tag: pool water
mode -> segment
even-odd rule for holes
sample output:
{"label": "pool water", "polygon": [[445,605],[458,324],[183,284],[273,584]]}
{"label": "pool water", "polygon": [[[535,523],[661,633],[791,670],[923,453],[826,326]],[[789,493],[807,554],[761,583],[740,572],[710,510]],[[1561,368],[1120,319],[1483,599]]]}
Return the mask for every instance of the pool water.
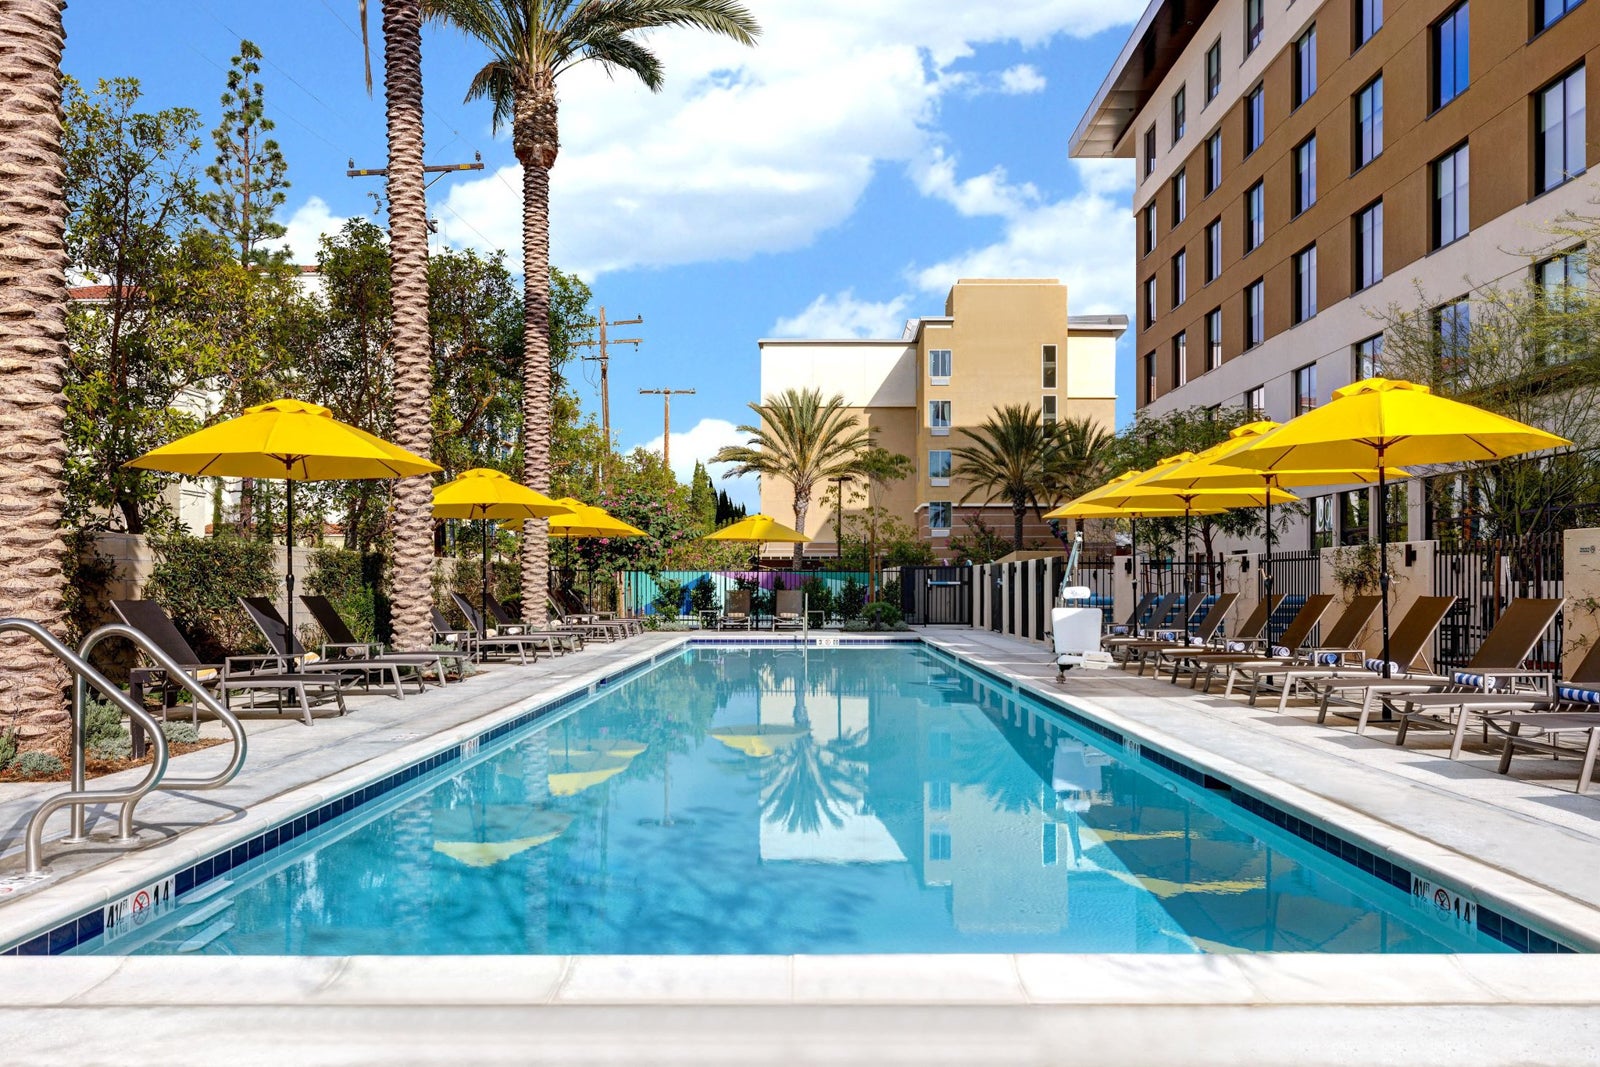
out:
{"label": "pool water", "polygon": [[817,649],[696,647],[483,751],[473,765],[448,767],[195,889],[170,913],[110,945],[91,941],[81,952],[268,954],[552,954],[1334,951],[1338,952],[1500,951],[1503,946],[1437,920],[1397,889],[1351,868],[1211,794],[919,646]]}

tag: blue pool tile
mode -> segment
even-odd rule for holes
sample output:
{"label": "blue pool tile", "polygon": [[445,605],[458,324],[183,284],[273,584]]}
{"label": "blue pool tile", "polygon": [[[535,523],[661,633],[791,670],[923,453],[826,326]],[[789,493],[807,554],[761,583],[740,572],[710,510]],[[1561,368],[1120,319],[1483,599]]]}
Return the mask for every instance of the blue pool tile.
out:
{"label": "blue pool tile", "polygon": [[59,926],[50,931],[47,936],[47,952],[52,955],[63,953],[76,945],[78,940],[75,919]]}
{"label": "blue pool tile", "polygon": [[16,954],[25,956],[34,955],[47,955],[49,951],[49,934],[41,934],[18,946]]}
{"label": "blue pool tile", "polygon": [[99,936],[104,930],[104,911],[97,907],[79,918],[77,925],[79,944]]}

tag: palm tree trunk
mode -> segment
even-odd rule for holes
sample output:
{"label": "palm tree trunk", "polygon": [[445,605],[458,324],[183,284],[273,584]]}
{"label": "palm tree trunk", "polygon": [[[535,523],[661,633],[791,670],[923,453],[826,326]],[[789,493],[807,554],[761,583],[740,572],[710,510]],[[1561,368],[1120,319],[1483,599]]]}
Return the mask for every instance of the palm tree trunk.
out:
{"label": "palm tree trunk", "polygon": [[[795,530],[804,533],[810,503],[811,486],[802,487],[796,487],[793,502],[795,517]],[[800,571],[803,567],[803,543],[797,541],[793,546],[791,570]]]}
{"label": "palm tree trunk", "polygon": [[[525,317],[524,322],[524,483],[542,492],[549,488],[552,421],[551,374],[549,240],[549,163],[553,163],[554,150],[536,153],[538,144],[517,152],[523,164],[523,256]],[[535,626],[545,625],[548,584],[548,526],[544,519],[525,520],[521,565],[522,619]],[[536,110],[538,105],[519,96],[518,109]],[[553,128],[554,108],[552,92],[548,116]]]}
{"label": "palm tree trunk", "polygon": [[1026,507],[1025,502],[1014,500],[1012,504],[1013,518],[1013,550],[1019,552],[1023,549],[1023,534],[1025,513]]}
{"label": "palm tree trunk", "polygon": [[[428,239],[423,162],[423,109],[419,0],[385,0],[382,11],[388,142],[388,185],[393,319],[394,409],[396,444],[425,457],[431,454],[431,344],[429,328]],[[395,641],[401,648],[424,648],[431,645],[433,526],[431,515],[431,477],[425,475],[400,479],[395,487],[393,624]]]}
{"label": "palm tree trunk", "polygon": [[[61,634],[64,621],[62,577],[63,540],[60,531],[64,458],[62,383],[66,360],[66,269],[60,61],[64,42],[63,0],[0,0],[0,171],[0,318],[0,444],[0,617],[28,617]],[[19,739],[28,748],[48,747],[50,736],[66,727],[66,674],[57,661],[34,642],[5,637],[0,655],[0,708],[15,714]]]}

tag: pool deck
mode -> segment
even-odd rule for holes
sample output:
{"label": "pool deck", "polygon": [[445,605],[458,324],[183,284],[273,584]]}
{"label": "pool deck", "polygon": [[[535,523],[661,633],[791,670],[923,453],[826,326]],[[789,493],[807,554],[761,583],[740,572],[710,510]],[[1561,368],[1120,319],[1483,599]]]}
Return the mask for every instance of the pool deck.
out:
{"label": "pool deck", "polygon": [[[454,1063],[1027,1063],[1340,1064],[1593,1063],[1600,1044],[1600,956],[1113,956],[981,955],[882,957],[11,957],[0,959],[0,1044],[8,1064],[193,1062],[197,1050],[239,1064]],[[1115,673],[1075,673],[1059,684],[1042,648],[979,631],[935,628],[921,636],[1028,688],[1064,697],[1172,754],[1209,767],[1279,802],[1339,824],[1396,854],[1600,939],[1600,799],[1572,795],[1570,777],[1539,781],[1541,760],[1519,759],[1509,779],[1492,774],[1492,758],[1476,751],[1455,764],[1440,755],[1437,734],[1397,750],[1386,727],[1357,739],[1352,726],[1318,727],[1303,709],[1286,715]],[[213,852],[218,843],[391,771],[533,703],[579,689],[689,640],[691,633],[650,634],[528,667],[501,667],[423,699],[360,698],[345,718],[319,719],[314,729],[292,722],[250,722],[250,760],[237,782],[214,794],[153,795],[138,810],[151,843],[130,853],[103,843],[46,849],[54,874],[44,885],[1,884],[0,937],[140,884],[140,877]],[[15,846],[29,812],[58,785],[0,785],[0,840]],[[174,760],[176,774],[219,765],[226,755],[215,749]],[[0,861],[0,883],[21,869],[14,854]]]}

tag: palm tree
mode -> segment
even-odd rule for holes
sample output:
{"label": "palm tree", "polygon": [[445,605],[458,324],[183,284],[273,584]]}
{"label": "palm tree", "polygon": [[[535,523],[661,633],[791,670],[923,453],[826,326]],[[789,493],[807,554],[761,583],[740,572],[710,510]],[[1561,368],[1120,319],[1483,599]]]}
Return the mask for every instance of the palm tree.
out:
{"label": "palm tree", "polygon": [[[382,11],[388,148],[387,173],[391,267],[393,398],[396,443],[419,455],[429,456],[432,448],[431,417],[432,358],[429,325],[428,236],[423,165],[423,103],[421,73],[422,0],[385,0]],[[400,648],[426,647],[431,641],[433,539],[431,476],[401,478],[395,487],[393,609],[394,640]],[[368,2],[361,0],[360,15],[365,38]],[[367,66],[368,90],[371,86],[370,60]]]}
{"label": "palm tree", "polygon": [[[473,77],[466,99],[486,99],[492,104],[495,129],[510,125],[513,149],[523,169],[524,372],[524,481],[539,491],[549,487],[552,399],[549,263],[549,176],[559,149],[556,78],[584,60],[598,61],[609,73],[630,72],[654,92],[664,85],[660,59],[637,38],[641,31],[678,26],[697,28],[752,45],[760,27],[740,0],[421,0],[426,16],[451,23],[486,46],[492,58]],[[525,523],[522,575],[523,616],[536,624],[544,621],[548,550],[543,521]]]}
{"label": "palm tree", "polygon": [[[836,394],[825,402],[819,389],[791,390],[749,406],[760,418],[759,424],[738,426],[739,432],[750,435],[746,445],[724,446],[714,455],[712,462],[732,464],[729,473],[735,477],[750,474],[787,481],[792,487],[795,528],[803,533],[814,489],[820,483],[861,473],[861,457],[871,443],[872,430],[859,425],[858,417],[850,413],[843,396]],[[799,570],[803,556],[803,544],[794,544],[793,565]]]}
{"label": "palm tree", "polygon": [[[62,474],[64,461],[62,381],[66,360],[67,257],[64,242],[66,212],[61,111],[62,0],[0,0],[0,149],[0,241],[0,377],[0,438],[5,476],[0,482],[0,513],[4,518],[4,536],[0,540],[0,617],[29,617],[60,633],[63,620]],[[63,725],[65,674],[55,658],[36,644],[14,645],[9,641],[0,662],[0,709],[23,716],[16,722],[24,744],[37,744],[42,735]]]}
{"label": "palm tree", "polygon": [[1056,434],[1058,443],[1050,476],[1051,488],[1056,499],[1071,499],[1091,490],[1105,481],[1107,456],[1115,437],[1100,421],[1080,416],[1068,419],[1058,424]]}
{"label": "palm tree", "polygon": [[1002,500],[1009,504],[1013,513],[1013,550],[1022,549],[1024,515],[1030,506],[1038,513],[1041,500],[1049,497],[1054,488],[1060,444],[1054,427],[1044,423],[1038,410],[1029,405],[1008,405],[991,414],[980,427],[964,431],[970,443],[952,449],[952,457],[957,463],[957,476],[970,486],[961,499],[961,504],[982,493],[986,503]]}

